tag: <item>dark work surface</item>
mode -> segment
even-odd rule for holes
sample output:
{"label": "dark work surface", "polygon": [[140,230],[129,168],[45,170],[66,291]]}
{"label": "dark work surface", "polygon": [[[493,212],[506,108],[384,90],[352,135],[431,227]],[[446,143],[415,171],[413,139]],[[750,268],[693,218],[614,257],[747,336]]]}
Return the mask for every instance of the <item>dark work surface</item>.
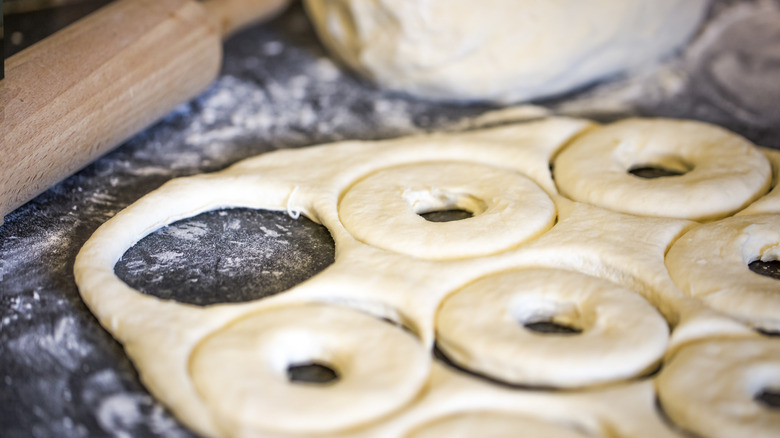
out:
{"label": "dark work surface", "polygon": [[[381,90],[340,70],[324,53],[300,8],[296,6],[273,22],[244,31],[226,43],[224,65],[219,79],[195,101],[180,106],[163,120],[6,217],[0,229],[0,434],[4,437],[184,437],[192,435],[144,390],[121,348],[99,325],[78,296],[71,272],[75,255],[94,230],[117,212],[171,178],[222,169],[246,157],[281,148],[292,148],[344,139],[378,139],[460,126],[492,106],[431,104]],[[636,114],[693,118],[721,124],[762,144],[780,148],[780,53],[780,15],[756,9],[756,1],[720,1],[714,5],[708,33],[659,69],[613,80],[543,103],[562,113],[588,115],[605,120]],[[333,259],[333,244],[326,230],[304,219],[294,220],[276,213],[226,210],[191,218],[151,235],[127,253],[116,269],[124,280],[150,294],[202,304],[257,299],[280,291],[324,268]],[[732,24],[725,16],[734,14],[734,5],[748,12]]]}
{"label": "dark work surface", "polygon": [[220,303],[253,301],[284,291],[318,273],[334,261],[334,244],[326,228],[302,216],[295,220],[284,212],[259,211],[241,208],[212,211],[173,224],[147,236],[126,252],[115,268],[116,275],[135,289],[158,297],[201,306]]}

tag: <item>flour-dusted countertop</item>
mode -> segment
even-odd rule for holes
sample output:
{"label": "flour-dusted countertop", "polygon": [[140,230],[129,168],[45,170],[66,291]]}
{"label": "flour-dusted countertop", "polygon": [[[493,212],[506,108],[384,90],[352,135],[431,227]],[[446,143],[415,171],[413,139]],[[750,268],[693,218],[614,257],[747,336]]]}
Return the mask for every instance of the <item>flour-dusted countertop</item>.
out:
{"label": "flour-dusted countertop", "polygon": [[[223,70],[214,85],[193,102],[184,105],[130,141],[6,217],[0,229],[0,427],[4,437],[137,436],[192,436],[144,390],[121,348],[99,325],[80,299],[72,277],[73,260],[80,247],[100,224],[146,193],[174,177],[218,170],[247,157],[280,148],[298,147],[346,139],[378,139],[442,129],[459,130],[486,122],[476,116],[496,108],[481,106],[436,105],[385,92],[344,72],[322,49],[298,5],[270,23],[247,30],[226,42]],[[659,68],[622,77],[543,104],[559,112],[609,120],[631,114],[693,118],[721,124],[762,145],[780,148],[780,0],[738,1],[716,1],[709,24],[688,49]],[[323,269],[333,258],[333,246],[327,231],[309,221],[295,221],[282,214],[237,210],[204,214],[152,235],[130,250],[116,268],[124,280],[151,294],[200,304],[257,298],[282,290]]]}

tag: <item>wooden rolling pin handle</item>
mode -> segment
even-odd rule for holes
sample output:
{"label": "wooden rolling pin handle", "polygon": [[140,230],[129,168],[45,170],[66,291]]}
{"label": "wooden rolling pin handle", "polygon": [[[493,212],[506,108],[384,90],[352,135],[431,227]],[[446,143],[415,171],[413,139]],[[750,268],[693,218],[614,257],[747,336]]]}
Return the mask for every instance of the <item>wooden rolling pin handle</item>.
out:
{"label": "wooden rolling pin handle", "polygon": [[229,36],[241,29],[258,21],[258,16],[263,18],[276,15],[280,11],[289,3],[289,0],[206,0],[202,3],[207,10],[210,17],[217,20],[223,37]]}
{"label": "wooden rolling pin handle", "polygon": [[0,83],[0,218],[92,161],[160,118],[179,104],[196,96],[217,76],[221,62],[221,39],[244,25],[269,17],[282,9],[288,0],[208,0],[202,4],[193,0],[119,0],[8,59],[6,63],[6,77]]}

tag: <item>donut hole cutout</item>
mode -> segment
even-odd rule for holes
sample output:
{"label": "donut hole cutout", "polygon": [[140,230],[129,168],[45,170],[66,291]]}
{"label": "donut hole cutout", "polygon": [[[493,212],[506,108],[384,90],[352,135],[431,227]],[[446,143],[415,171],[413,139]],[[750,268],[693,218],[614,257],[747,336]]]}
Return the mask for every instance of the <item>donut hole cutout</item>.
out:
{"label": "donut hole cutout", "polygon": [[313,361],[290,364],[287,369],[287,376],[289,381],[293,383],[314,384],[322,385],[335,383],[339,378],[339,372],[331,366],[327,364]]}
{"label": "donut hole cutout", "polygon": [[557,323],[553,321],[539,321],[535,322],[527,323],[522,324],[525,328],[531,331],[542,334],[571,335],[581,334],[582,330],[575,327]]}
{"label": "donut hole cutout", "polygon": [[448,209],[444,210],[434,211],[419,214],[421,217],[430,222],[450,222],[462,220],[470,218],[474,216],[473,213],[466,210],[458,209]]}
{"label": "donut hole cutout", "polygon": [[759,403],[771,409],[776,410],[780,410],[780,389],[770,389],[768,388],[763,390],[755,396],[755,400]]}
{"label": "donut hole cutout", "polygon": [[755,331],[760,334],[765,336],[772,337],[780,337],[780,331],[761,328],[756,328]]}
{"label": "donut hole cutout", "polygon": [[688,171],[681,171],[665,168],[667,167],[652,165],[639,165],[631,167],[628,171],[628,173],[641,178],[648,179],[667,177],[683,176]]}
{"label": "donut hole cutout", "polygon": [[201,306],[216,304],[254,301],[282,292],[315,275],[334,262],[335,244],[327,229],[302,216],[295,220],[284,212],[237,208],[216,210],[175,222],[148,235],[127,250],[114,268],[116,275],[127,284],[140,292],[160,298]]}
{"label": "donut hole cutout", "polygon": [[[635,176],[646,179],[652,179],[666,177],[672,177],[685,175],[694,169],[693,165],[687,162],[682,157],[668,154],[647,153],[643,151],[632,157],[632,161],[627,161],[627,156],[621,160],[628,173]],[[622,156],[622,154],[619,147],[616,153]]]}
{"label": "donut hole cutout", "polygon": [[544,335],[577,335],[583,332],[582,323],[579,310],[575,304],[523,297],[515,300],[510,304],[510,312],[520,325],[532,332]]}
{"label": "donut hole cutout", "polygon": [[402,196],[416,214],[431,222],[448,222],[467,219],[481,214],[487,209],[487,205],[483,200],[471,195],[451,192],[446,190],[433,189],[431,190],[413,190],[405,191]]}
{"label": "donut hole cutout", "polygon": [[454,192],[442,189],[428,189],[424,190],[407,190],[401,195],[417,215],[438,211],[457,209],[468,211],[473,215],[478,215],[484,212],[487,208],[487,204],[481,199],[475,196],[468,194]]}
{"label": "donut hole cutout", "polygon": [[776,260],[768,261],[757,260],[748,264],[749,269],[753,272],[760,275],[778,280],[780,280],[780,261]]}

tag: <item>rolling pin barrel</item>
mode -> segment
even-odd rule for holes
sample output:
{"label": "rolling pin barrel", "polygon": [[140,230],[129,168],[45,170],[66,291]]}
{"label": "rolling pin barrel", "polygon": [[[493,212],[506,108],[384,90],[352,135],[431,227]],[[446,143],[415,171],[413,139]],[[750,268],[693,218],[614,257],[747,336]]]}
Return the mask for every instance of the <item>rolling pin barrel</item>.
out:
{"label": "rolling pin barrel", "polygon": [[201,3],[191,0],[119,0],[10,58],[6,61],[6,77],[0,83],[0,205],[0,218],[73,173],[169,112],[177,105],[194,97],[216,78],[220,67],[222,38],[243,26],[275,14],[286,4],[286,0],[211,0]]}

